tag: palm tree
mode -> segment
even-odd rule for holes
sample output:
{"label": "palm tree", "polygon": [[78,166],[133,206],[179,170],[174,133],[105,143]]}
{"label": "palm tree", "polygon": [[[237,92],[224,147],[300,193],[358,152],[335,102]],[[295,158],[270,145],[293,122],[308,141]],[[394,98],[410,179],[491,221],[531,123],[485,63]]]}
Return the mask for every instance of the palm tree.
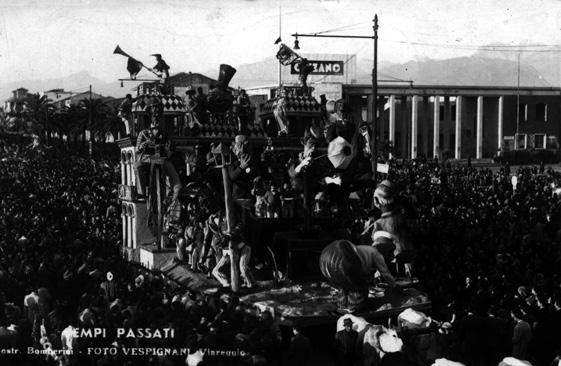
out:
{"label": "palm tree", "polygon": [[[94,140],[104,139],[107,132],[110,132],[114,123],[113,120],[114,114],[112,110],[103,99],[98,98],[96,99],[84,99],[80,101],[78,106],[84,113],[88,123],[87,126]],[[91,115],[91,126],[89,126],[89,119]]]}
{"label": "palm tree", "polygon": [[88,121],[88,115],[86,111],[81,108],[77,105],[72,104],[72,105],[63,108],[62,112],[58,114],[57,119],[57,127],[61,134],[68,136],[68,142],[72,141],[77,142],[80,135],[84,136],[85,141],[85,131],[87,127]]}
{"label": "palm tree", "polygon": [[40,135],[44,134],[47,143],[50,143],[50,135],[51,131],[49,125],[49,119],[52,119],[54,108],[50,101],[46,95],[40,96],[38,92],[34,94],[29,94],[24,102],[24,108],[22,113],[28,121],[32,123],[32,130]]}
{"label": "palm tree", "polygon": [[63,109],[54,113],[51,120],[49,124],[51,129],[59,135],[62,140],[65,135],[67,138],[67,143],[71,142],[73,136],[74,130],[78,130],[75,127],[79,118],[78,113],[74,111],[76,107],[72,108],[64,107]]}

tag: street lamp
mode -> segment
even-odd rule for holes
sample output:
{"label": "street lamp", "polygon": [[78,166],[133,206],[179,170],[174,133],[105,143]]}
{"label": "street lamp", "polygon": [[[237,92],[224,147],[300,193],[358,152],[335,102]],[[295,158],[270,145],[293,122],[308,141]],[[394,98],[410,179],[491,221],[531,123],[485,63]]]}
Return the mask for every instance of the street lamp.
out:
{"label": "street lamp", "polygon": [[334,35],[330,34],[330,35],[314,33],[312,34],[302,34],[296,33],[291,35],[296,38],[295,39],[294,49],[300,49],[299,44],[298,37],[312,37],[335,38],[360,39],[373,39],[373,54],[372,85],[372,127],[371,150],[371,166],[374,184],[376,183],[377,169],[377,156],[378,154],[376,146],[376,135],[378,107],[378,103],[377,99],[378,95],[377,86],[377,52],[378,30],[378,17],[376,13],[373,20],[373,36]]}
{"label": "street lamp", "polygon": [[[230,147],[220,143],[218,145],[211,149],[212,161],[215,168],[221,169],[222,173],[224,193],[226,223],[227,227],[227,232],[231,233],[234,221],[233,214],[233,203],[231,195],[231,183],[228,174],[228,166],[232,164],[232,156]],[[230,241],[230,277],[231,288],[233,292],[237,292],[239,289],[239,278],[240,276],[238,264],[238,259],[239,255],[235,246]]]}

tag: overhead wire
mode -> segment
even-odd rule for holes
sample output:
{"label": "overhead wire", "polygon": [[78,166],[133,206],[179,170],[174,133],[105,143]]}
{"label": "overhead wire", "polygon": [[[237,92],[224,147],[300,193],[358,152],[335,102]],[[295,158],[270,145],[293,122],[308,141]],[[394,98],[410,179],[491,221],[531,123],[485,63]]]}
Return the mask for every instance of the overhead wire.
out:
{"label": "overhead wire", "polygon": [[353,24],[351,25],[343,26],[326,30],[318,32],[314,32],[313,34],[317,34],[315,35],[330,33],[336,31],[347,31],[353,29],[354,29],[358,26],[363,25],[368,23],[370,22],[362,22],[360,23]]}
{"label": "overhead wire", "polygon": [[[361,52],[368,44],[366,42],[364,45],[360,47],[360,48],[344,61],[344,65],[346,66],[350,61],[351,60],[357,56],[357,54]],[[313,83],[318,83],[322,81],[331,75],[324,75],[324,76],[314,81]]]}
{"label": "overhead wire", "polygon": [[561,52],[561,48],[557,49],[541,49],[539,48],[554,47],[561,47],[561,44],[551,45],[480,45],[465,45],[457,44],[459,45],[450,44],[434,43],[410,41],[392,40],[385,39],[383,42],[404,44],[408,44],[416,46],[422,46],[453,49],[468,50],[491,52],[535,52],[539,53],[548,52],[552,53],[557,52]]}
{"label": "overhead wire", "polygon": [[[446,48],[466,50],[492,51],[503,52],[509,49],[513,49],[517,52],[549,52],[553,53],[557,52],[561,52],[561,44],[538,44],[516,45],[494,45],[484,44],[480,45],[472,44],[456,44],[436,43],[416,41],[391,40],[385,39],[380,39],[381,42],[387,42],[405,44],[409,44],[419,46],[437,47]],[[348,31],[354,29],[358,29],[359,26],[370,23],[371,22],[362,22],[338,27],[312,33],[314,35],[328,34],[337,31]],[[541,49],[544,48],[552,48],[554,47],[559,47],[559,49]]]}

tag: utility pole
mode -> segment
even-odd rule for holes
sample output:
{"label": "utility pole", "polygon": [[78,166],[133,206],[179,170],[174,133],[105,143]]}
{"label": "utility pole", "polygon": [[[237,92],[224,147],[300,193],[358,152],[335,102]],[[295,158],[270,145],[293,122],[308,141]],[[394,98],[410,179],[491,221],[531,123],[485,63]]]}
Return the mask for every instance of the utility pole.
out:
{"label": "utility pole", "polygon": [[[280,92],[280,88],[282,85],[282,65],[279,59],[278,62],[278,84],[279,90]],[[279,39],[281,39],[282,33],[282,7],[280,1],[279,3]],[[278,92],[277,95],[278,97]]]}
{"label": "utility pole", "polygon": [[372,136],[371,140],[372,172],[372,178],[375,185],[377,180],[377,155],[378,157],[376,138],[377,140],[377,133],[376,133],[378,114],[378,110],[377,71],[377,52],[378,30],[378,17],[376,13],[373,20],[374,44],[373,56],[372,85]]}
{"label": "utility pole", "polygon": [[45,108],[45,123],[46,141],[47,145],[50,145],[50,138],[49,127],[48,110],[49,106],[48,102],[48,98],[47,101]]}
{"label": "utility pole", "polygon": [[515,150],[518,150],[519,146],[518,141],[520,114],[520,52],[519,50],[517,57],[517,97],[516,126],[515,141],[514,139]]}
{"label": "utility pole", "polygon": [[88,118],[89,132],[90,136],[89,137],[89,154],[90,158],[92,156],[93,144],[92,137],[93,139],[92,122],[92,87],[90,83],[89,88],[89,109],[88,107],[89,113],[89,120]]}
{"label": "utility pole", "polygon": [[338,35],[329,34],[329,35],[316,33],[310,34],[303,34],[295,33],[291,35],[297,39],[300,37],[337,38],[356,39],[373,39],[374,48],[373,53],[374,58],[372,72],[372,90],[371,94],[373,99],[372,104],[372,125],[371,148],[371,152],[372,178],[376,184],[377,170],[377,153],[376,134],[378,106],[377,99],[378,95],[377,88],[377,52],[378,30],[378,17],[376,13],[373,20],[373,30],[374,34],[371,36]]}

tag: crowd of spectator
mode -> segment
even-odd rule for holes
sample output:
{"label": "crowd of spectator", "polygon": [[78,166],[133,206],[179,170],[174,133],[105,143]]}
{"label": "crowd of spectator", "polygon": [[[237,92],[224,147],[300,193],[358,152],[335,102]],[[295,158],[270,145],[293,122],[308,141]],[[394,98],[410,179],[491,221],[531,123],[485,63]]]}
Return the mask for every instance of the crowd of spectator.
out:
{"label": "crowd of spectator", "polygon": [[[332,345],[313,342],[319,335],[312,329],[295,329],[295,337],[283,337],[276,321],[268,312],[256,313],[246,310],[235,295],[206,294],[187,290],[157,272],[151,272],[124,261],[121,254],[121,221],[117,185],[120,174],[117,162],[107,159],[94,160],[60,148],[35,147],[27,139],[12,137],[2,139],[0,149],[0,234],[0,347],[43,349],[47,343],[54,349],[73,349],[73,356],[34,356],[27,364],[122,365],[177,365],[185,363],[185,355],[140,357],[119,355],[88,354],[91,347],[158,347],[199,349],[242,350],[251,356],[211,359],[217,363],[280,364],[283,352],[310,358],[312,343],[317,356]],[[423,350],[413,339],[405,339],[404,357],[411,364],[427,364],[439,356],[472,365],[496,365],[503,357],[511,355],[538,365],[549,365],[561,349],[561,201],[556,194],[561,183],[561,175],[555,170],[535,167],[511,169],[507,166],[493,170],[462,165],[453,166],[436,161],[415,160],[391,163],[389,178],[396,187],[404,214],[409,218],[411,234],[417,253],[412,272],[433,303],[432,318],[452,323],[452,329]],[[331,186],[315,198],[325,200],[326,209],[317,201],[317,211],[359,224],[366,220],[366,212],[347,207],[336,196],[342,192],[364,198],[371,187],[361,185],[353,178],[353,184],[330,193]],[[173,339],[117,339],[116,328],[133,329],[175,329]],[[274,182],[279,170],[289,177],[294,165],[264,164],[268,181]],[[74,338],[71,331],[75,329],[104,328],[108,336],[97,338]],[[245,195],[253,196],[275,185],[262,186],[257,180],[252,186],[241,185]],[[358,178],[365,163],[359,161],[353,170]],[[260,214],[275,218],[275,210],[269,207]],[[358,240],[356,232],[338,233]],[[516,188],[512,185],[511,175],[518,177]],[[277,187],[292,190],[281,181]]]}
{"label": "crowd of spectator", "polygon": [[[561,350],[561,242],[561,199],[556,193],[561,181],[561,173],[545,167],[522,167],[512,171],[508,165],[494,170],[464,166],[453,167],[432,162],[412,161],[393,166],[391,177],[403,193],[405,212],[416,223],[412,230],[418,254],[414,269],[433,304],[433,317],[447,321],[454,319],[454,332],[445,339],[448,349],[444,353],[469,365],[497,365],[502,358],[510,355],[522,360],[530,360],[535,365],[548,365]],[[512,176],[517,176],[517,183],[514,187]]]}
{"label": "crowd of spectator", "polygon": [[[241,308],[236,297],[221,298],[216,294],[204,294],[186,290],[156,272],[149,272],[123,260],[121,254],[121,221],[117,190],[119,171],[115,161],[90,159],[60,148],[34,147],[28,139],[12,137],[2,139],[0,149],[1,204],[0,221],[0,347],[4,349],[15,347],[21,351],[19,355],[0,355],[1,363],[12,361],[16,364],[41,365],[181,365],[185,363],[185,354],[161,357],[154,355],[145,357],[94,353],[94,347],[162,347],[182,349],[242,350],[249,355],[265,355],[271,358],[278,357],[279,331],[269,313],[251,313]],[[174,338],[164,339],[117,338],[116,328],[131,329],[174,329]],[[39,350],[49,347],[55,350],[72,350],[72,356],[61,354],[27,355],[28,347]],[[74,330],[105,329],[104,337],[73,337]],[[243,363],[252,361],[238,352],[237,357],[228,359]],[[215,361],[222,362],[217,355]]]}

